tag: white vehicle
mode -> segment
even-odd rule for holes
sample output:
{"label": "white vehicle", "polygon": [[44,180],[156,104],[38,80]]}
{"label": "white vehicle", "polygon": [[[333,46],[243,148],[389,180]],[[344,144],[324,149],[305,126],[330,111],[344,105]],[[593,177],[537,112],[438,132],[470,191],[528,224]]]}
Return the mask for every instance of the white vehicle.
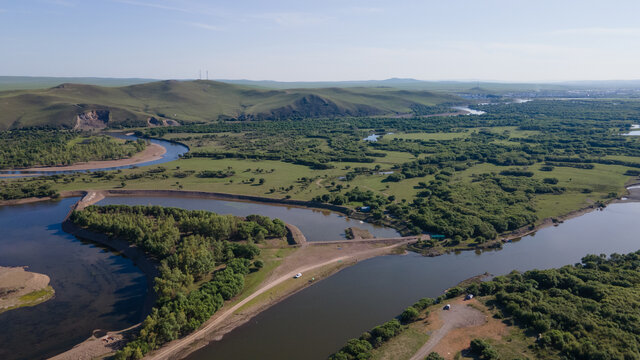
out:
{"label": "white vehicle", "polygon": [[451,305],[450,304],[446,304],[443,309],[444,310],[449,310],[451,309]]}
{"label": "white vehicle", "polygon": [[296,277],[296,279],[301,277],[302,275],[302,273],[297,273],[294,277],[295,279]]}

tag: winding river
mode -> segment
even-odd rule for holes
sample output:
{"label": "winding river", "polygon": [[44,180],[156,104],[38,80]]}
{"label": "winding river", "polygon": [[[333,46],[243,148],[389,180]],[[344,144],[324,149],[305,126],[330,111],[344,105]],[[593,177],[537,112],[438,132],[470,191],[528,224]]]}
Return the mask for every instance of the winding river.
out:
{"label": "winding river", "polygon": [[[283,359],[287,358],[324,359],[351,338],[397,315],[407,306],[424,296],[436,296],[462,280],[481,273],[504,274],[514,270],[556,267],[577,262],[587,253],[624,253],[640,249],[640,242],[632,225],[640,215],[640,202],[615,203],[600,211],[594,211],[554,227],[546,228],[517,242],[506,244],[502,250],[482,253],[466,252],[431,258],[412,253],[402,256],[384,256],[360,262],[278,303],[235,330],[189,356],[193,360],[216,358],[225,359]],[[144,275],[127,259],[90,243],[83,242],[61,231],[60,223],[77,197],[59,201],[0,207],[0,225],[4,229],[0,241],[0,266],[29,266],[30,270],[49,275],[57,294],[54,299],[34,307],[0,313],[0,359],[43,358],[66,350],[90,336],[95,328],[114,330],[125,328],[141,320],[145,315],[143,309],[147,286]],[[255,213],[281,218],[300,227],[310,241],[341,239],[344,228],[355,225],[367,229],[379,237],[390,236],[393,230],[373,227],[332,213],[278,205],[186,198],[114,197],[105,199],[99,203],[153,204],[244,215]]]}
{"label": "winding river", "polygon": [[[154,139],[148,139],[151,143],[159,145],[167,149],[160,159],[130,165],[111,167],[98,167],[88,170],[75,170],[53,171],[23,170],[0,170],[0,174],[11,176],[3,176],[6,178],[13,178],[31,176],[46,176],[62,174],[67,174],[79,172],[87,172],[126,169],[136,167],[154,165],[176,160],[189,151],[188,147],[181,144],[175,143],[169,141]],[[120,139],[129,140],[136,140],[138,137],[121,133],[108,133],[109,135]]]}

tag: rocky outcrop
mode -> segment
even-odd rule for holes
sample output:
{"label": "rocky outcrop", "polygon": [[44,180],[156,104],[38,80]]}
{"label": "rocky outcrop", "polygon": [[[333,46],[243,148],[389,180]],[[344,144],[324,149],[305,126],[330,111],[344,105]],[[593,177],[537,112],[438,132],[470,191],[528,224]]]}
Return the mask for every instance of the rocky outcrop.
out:
{"label": "rocky outcrop", "polygon": [[91,110],[77,115],[75,124],[74,129],[79,130],[89,130],[102,129],[106,128],[110,118],[110,110]]}
{"label": "rocky outcrop", "polygon": [[148,126],[153,127],[160,126],[164,126],[164,122],[162,120],[158,119],[155,117],[149,117],[147,120],[147,122]]}

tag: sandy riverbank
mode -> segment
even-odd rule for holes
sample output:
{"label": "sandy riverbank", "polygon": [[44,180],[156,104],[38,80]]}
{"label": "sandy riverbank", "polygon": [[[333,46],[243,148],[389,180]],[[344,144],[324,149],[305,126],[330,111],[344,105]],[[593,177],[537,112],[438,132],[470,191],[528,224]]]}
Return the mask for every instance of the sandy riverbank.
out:
{"label": "sandy riverbank", "polygon": [[[45,172],[68,171],[88,170],[126,166],[134,165],[147,162],[161,159],[166,152],[166,148],[160,145],[151,142],[143,151],[136,154],[129,158],[116,160],[94,161],[72,164],[74,165],[62,166],[35,167],[20,169],[1,170],[4,172],[9,171],[19,171],[24,173],[35,172]],[[11,174],[1,173],[0,177],[8,177],[15,176],[15,174]]]}
{"label": "sandy riverbank", "polygon": [[50,279],[47,275],[26,271],[25,267],[0,267],[0,313],[14,309],[27,306],[34,306],[48,300],[53,297],[55,292],[51,286],[49,286]]}

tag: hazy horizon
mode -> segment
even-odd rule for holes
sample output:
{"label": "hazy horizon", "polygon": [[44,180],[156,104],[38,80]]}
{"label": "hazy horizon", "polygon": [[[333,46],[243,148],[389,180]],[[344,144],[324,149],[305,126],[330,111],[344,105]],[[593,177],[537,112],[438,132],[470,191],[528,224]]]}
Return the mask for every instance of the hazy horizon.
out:
{"label": "hazy horizon", "polygon": [[146,0],[30,0],[18,2],[0,0],[0,46],[7,51],[0,59],[1,75],[12,76],[84,77],[170,79],[194,79],[208,70],[210,79],[297,82],[365,81],[374,79],[409,78],[427,81],[469,81],[524,83],[546,83],[576,81],[612,81],[640,79],[640,68],[636,64],[640,54],[640,30],[636,17],[640,10],[640,3],[633,1],[543,1],[528,3],[501,0],[444,2],[426,1],[327,1],[320,3],[280,0],[265,3],[260,1]]}
{"label": "hazy horizon", "polygon": [[559,84],[599,82],[640,82],[640,78],[622,79],[605,79],[599,80],[589,79],[567,80],[533,81],[516,81],[485,79],[442,79],[430,80],[411,78],[405,78],[393,77],[381,79],[356,79],[334,80],[288,80],[266,79],[228,78],[205,78],[204,72],[201,78],[164,78],[142,77],[137,76],[123,77],[87,76],[59,76],[37,75],[10,75],[0,74],[0,78],[43,78],[92,79],[107,79],[122,80],[133,79],[159,81],[188,81],[203,80],[223,82],[227,81],[232,82],[244,81],[253,82],[299,83],[349,83],[372,82],[379,82],[393,80],[401,80],[424,82],[444,83],[448,82],[455,83],[472,83],[476,82],[480,83],[511,84]]}

